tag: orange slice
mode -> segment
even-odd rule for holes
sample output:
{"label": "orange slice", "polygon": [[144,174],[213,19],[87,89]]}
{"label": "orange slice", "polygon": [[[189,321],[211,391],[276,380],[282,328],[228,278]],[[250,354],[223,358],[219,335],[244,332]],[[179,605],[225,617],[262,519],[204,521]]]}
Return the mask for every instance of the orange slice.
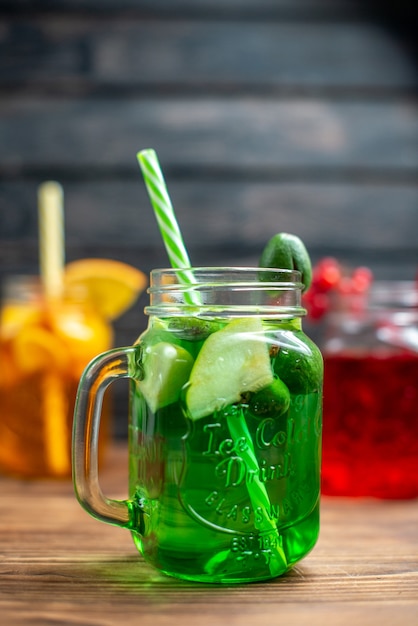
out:
{"label": "orange slice", "polygon": [[68,366],[68,357],[66,347],[63,343],[49,331],[41,327],[29,327],[23,329],[15,338],[13,342],[13,349],[15,361],[18,369],[26,373],[31,373],[42,370],[48,369],[65,370]]}
{"label": "orange slice", "polygon": [[6,340],[11,339],[19,333],[23,327],[32,326],[39,324],[42,313],[39,305],[30,303],[14,304],[16,303],[10,304],[6,303],[3,307],[0,314],[0,335],[1,339]]}
{"label": "orange slice", "polygon": [[126,310],[132,306],[146,286],[147,280],[144,273],[130,265],[122,262],[108,259],[82,259],[66,264],[64,276],[65,287],[70,290],[79,289],[81,293],[86,293],[98,312],[111,321],[122,315]]}
{"label": "orange slice", "polygon": [[56,337],[64,343],[64,349],[71,359],[72,363],[72,372],[75,377],[79,377],[87,364],[93,357],[111,348],[113,335],[111,326],[96,309],[69,303],[60,303],[55,306],[50,315],[50,323]]}

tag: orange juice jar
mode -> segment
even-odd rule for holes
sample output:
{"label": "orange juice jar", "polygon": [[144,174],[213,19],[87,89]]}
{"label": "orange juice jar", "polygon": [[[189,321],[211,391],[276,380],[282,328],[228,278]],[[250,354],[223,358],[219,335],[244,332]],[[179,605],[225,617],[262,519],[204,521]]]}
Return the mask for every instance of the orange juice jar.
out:
{"label": "orange juice jar", "polygon": [[[46,477],[69,477],[71,473],[71,436],[74,405],[78,381],[85,366],[94,356],[111,347],[113,337],[111,323],[95,308],[94,303],[81,289],[67,289],[61,298],[53,300],[45,298],[38,277],[21,276],[5,281],[3,288],[0,327],[0,472],[27,478]],[[101,442],[102,448],[106,438],[106,428]]]}

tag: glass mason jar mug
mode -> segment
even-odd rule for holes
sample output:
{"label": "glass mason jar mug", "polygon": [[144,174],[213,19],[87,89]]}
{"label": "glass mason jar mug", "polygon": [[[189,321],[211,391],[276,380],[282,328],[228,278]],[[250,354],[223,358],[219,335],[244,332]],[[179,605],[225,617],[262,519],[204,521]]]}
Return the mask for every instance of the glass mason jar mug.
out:
{"label": "glass mason jar mug", "polygon": [[417,419],[418,383],[418,287],[413,281],[376,281],[367,292],[358,294],[340,294],[333,303],[326,320],[325,337],[321,344],[325,362],[323,455],[322,472],[322,490],[325,495],[389,498],[414,498],[418,496],[418,423]]}
{"label": "glass mason jar mug", "polygon": [[[147,561],[166,574],[203,582],[247,582],[271,578],[284,573],[314,547],[319,533],[319,500],[322,411],[322,357],[317,347],[302,331],[301,283],[299,271],[246,268],[197,268],[187,271],[187,283],[183,270],[154,270],[151,274],[148,328],[132,347],[111,350],[92,361],[81,378],[76,405],[73,438],[73,470],[75,490],[81,505],[97,519],[130,529],[137,547]],[[130,377],[129,456],[129,500],[118,501],[105,498],[99,486],[97,467],[97,443],[102,399],[106,388],[119,377]]]}
{"label": "glass mason jar mug", "polygon": [[[79,379],[85,367],[94,355],[111,347],[113,338],[113,331],[110,323],[96,308],[84,291],[69,289],[59,298],[47,298],[39,277],[23,275],[6,277],[2,285],[2,303],[0,314],[0,473],[23,478],[60,478],[69,479],[71,475],[71,434],[75,399]],[[100,441],[100,451],[105,451],[108,438],[105,426],[107,420],[103,419]]]}

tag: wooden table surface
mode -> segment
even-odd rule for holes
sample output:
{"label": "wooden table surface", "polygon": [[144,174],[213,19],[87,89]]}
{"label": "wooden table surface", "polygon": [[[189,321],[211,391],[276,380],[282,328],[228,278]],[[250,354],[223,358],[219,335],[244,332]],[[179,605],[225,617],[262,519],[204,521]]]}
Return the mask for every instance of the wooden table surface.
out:
{"label": "wooden table surface", "polygon": [[[316,548],[286,576],[264,583],[235,586],[213,586],[180,581],[161,575],[145,564],[137,554],[128,531],[101,523],[89,517],[80,507],[68,482],[28,482],[0,477],[0,623],[5,626],[93,625],[98,626],[133,624],[160,626],[168,624],[197,625],[225,624],[229,626],[266,624],[351,625],[406,626],[418,624],[418,501],[378,501],[323,498],[321,536]],[[101,482],[106,496],[126,497],[126,447],[118,443],[112,449]]]}

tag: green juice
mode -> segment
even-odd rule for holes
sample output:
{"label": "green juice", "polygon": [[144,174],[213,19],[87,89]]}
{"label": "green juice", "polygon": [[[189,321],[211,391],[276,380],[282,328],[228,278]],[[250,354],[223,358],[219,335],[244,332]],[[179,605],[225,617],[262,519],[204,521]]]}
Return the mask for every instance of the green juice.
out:
{"label": "green juice", "polygon": [[130,423],[129,427],[130,489],[131,506],[136,513],[137,527],[131,525],[134,541],[146,560],[165,573],[190,580],[219,583],[231,583],[264,580],[284,573],[312,549],[318,538],[322,412],[322,358],[317,348],[302,332],[299,319],[248,322],[249,317],[231,322],[211,317],[205,319],[189,317],[154,318],[138,342],[136,363],[132,365]]}

